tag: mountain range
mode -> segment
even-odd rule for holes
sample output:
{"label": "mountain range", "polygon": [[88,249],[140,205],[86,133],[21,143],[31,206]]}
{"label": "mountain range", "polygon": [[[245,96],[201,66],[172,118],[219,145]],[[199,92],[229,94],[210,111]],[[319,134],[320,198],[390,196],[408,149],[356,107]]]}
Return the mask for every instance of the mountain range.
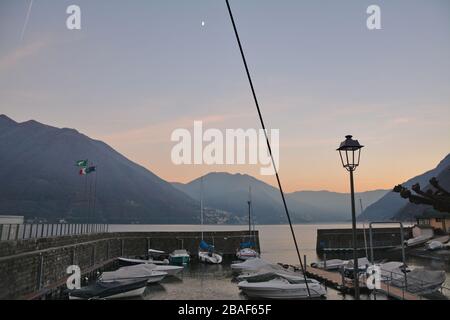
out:
{"label": "mountain range", "polygon": [[[401,198],[399,194],[392,191],[390,191],[379,200],[367,207],[367,208],[359,218],[360,220],[371,221],[381,221],[393,219],[408,220],[414,220],[414,216],[421,214],[425,210],[429,210],[431,206],[419,206],[409,203],[408,200]],[[437,177],[442,186],[450,190],[450,154],[448,154],[435,168],[412,178],[401,184],[405,187],[409,188],[416,183],[420,184],[421,188],[426,189],[429,187],[429,180],[433,177]]]}
{"label": "mountain range", "polygon": [[[203,198],[205,206],[219,209],[233,213],[242,219],[248,221],[248,208],[247,202],[251,193],[252,206],[255,223],[286,223],[287,221],[279,190],[266,183],[246,174],[232,174],[224,172],[213,172],[186,184],[174,183],[172,184],[199,202],[201,193],[201,183],[203,183]],[[325,191],[300,191],[286,194],[286,199],[292,218],[294,222],[328,222],[347,221],[351,219],[350,208],[350,199],[348,194]],[[367,205],[376,201],[386,194],[387,190],[376,190],[356,194],[356,199],[361,198],[363,204]]]}
{"label": "mountain range", "polygon": [[[198,203],[185,194],[143,167],[129,160],[104,143],[90,138],[73,129],[60,129],[31,120],[22,123],[18,123],[4,115],[0,115],[0,201],[0,214],[23,215],[28,219],[37,218],[52,221],[62,219],[69,221],[106,221],[112,223],[198,223]],[[97,171],[88,175],[80,176],[74,162],[80,159],[89,159],[90,163],[96,166]],[[94,202],[93,190],[96,190]]]}
{"label": "mountain range", "polygon": [[[145,168],[131,161],[103,142],[91,138],[73,129],[52,127],[33,120],[20,123],[0,114],[0,214],[23,215],[27,219],[54,221],[62,219],[72,222],[147,223],[181,224],[200,223],[200,185],[202,180],[206,223],[248,223],[248,202],[250,187],[254,222],[268,224],[287,223],[286,218],[278,189],[247,174],[233,174],[222,172],[213,172],[187,183],[169,183]],[[351,220],[349,194],[326,191],[300,191],[285,194],[293,222],[334,222]],[[356,194],[358,215],[361,211],[359,200],[366,209],[359,218],[363,220],[384,220],[394,218],[404,219],[427,208],[410,204],[395,193],[385,190],[374,190]],[[438,177],[444,187],[450,187],[450,154],[437,167],[404,183],[407,188],[418,181],[424,188],[432,176]],[[96,166],[96,171],[87,175],[80,175],[74,161],[88,158],[91,165]]]}

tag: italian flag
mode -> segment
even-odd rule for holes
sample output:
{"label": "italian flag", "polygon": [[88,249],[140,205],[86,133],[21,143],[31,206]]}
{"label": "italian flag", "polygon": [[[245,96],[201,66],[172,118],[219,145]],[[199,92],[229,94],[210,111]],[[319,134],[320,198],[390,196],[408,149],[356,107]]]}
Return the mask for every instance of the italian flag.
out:
{"label": "italian flag", "polygon": [[86,168],[88,165],[88,160],[78,160],[75,165],[79,167]]}

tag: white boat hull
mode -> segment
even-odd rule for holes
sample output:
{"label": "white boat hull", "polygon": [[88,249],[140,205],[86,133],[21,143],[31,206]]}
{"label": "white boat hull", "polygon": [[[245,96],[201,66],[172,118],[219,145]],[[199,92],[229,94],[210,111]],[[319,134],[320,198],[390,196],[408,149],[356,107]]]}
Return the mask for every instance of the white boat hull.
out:
{"label": "white boat hull", "polygon": [[184,268],[180,266],[179,266],[160,265],[159,265],[154,268],[155,271],[160,271],[165,272],[170,276],[175,276],[181,272]]}
{"label": "white boat hull", "polygon": [[325,290],[319,283],[308,283],[310,295],[308,295],[308,290],[305,284],[291,284],[285,280],[277,279],[272,281],[263,282],[249,283],[245,281],[239,283],[238,286],[247,296],[255,298],[276,299],[296,299],[319,298],[327,295]]}
{"label": "white boat hull", "polygon": [[[133,297],[142,296],[144,293],[146,288],[144,285],[144,287],[132,290],[129,291],[116,294],[106,297],[101,298],[103,299],[116,299],[129,298]],[[87,299],[71,296],[69,293],[69,300],[87,300]]]}
{"label": "white boat hull", "polygon": [[244,248],[246,249],[242,249],[237,252],[236,257],[241,260],[245,260],[257,258],[259,257],[259,253],[254,250],[249,248]]}
{"label": "white boat hull", "polygon": [[201,262],[213,264],[221,264],[223,259],[222,256],[216,253],[213,253],[211,254],[207,252],[203,252],[201,250],[198,254],[199,259]]}

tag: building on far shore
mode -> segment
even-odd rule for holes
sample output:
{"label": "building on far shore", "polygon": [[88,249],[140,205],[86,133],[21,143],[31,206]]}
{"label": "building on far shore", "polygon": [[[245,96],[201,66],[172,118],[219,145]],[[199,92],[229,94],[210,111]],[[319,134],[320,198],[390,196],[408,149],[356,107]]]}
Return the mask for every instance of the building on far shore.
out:
{"label": "building on far shore", "polygon": [[439,233],[450,233],[450,213],[436,212],[426,212],[419,216],[416,216],[417,226],[424,229],[429,228],[433,229],[434,232]]}
{"label": "building on far shore", "polygon": [[24,218],[23,216],[9,215],[0,215],[0,225],[3,224],[23,224],[24,222]]}

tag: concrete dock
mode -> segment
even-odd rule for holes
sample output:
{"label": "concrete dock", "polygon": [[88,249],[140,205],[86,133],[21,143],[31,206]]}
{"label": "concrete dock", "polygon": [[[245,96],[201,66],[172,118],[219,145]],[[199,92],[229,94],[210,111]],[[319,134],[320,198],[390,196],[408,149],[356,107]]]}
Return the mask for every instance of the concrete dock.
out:
{"label": "concrete dock", "polygon": [[[307,276],[323,282],[332,287],[344,292],[348,292],[354,290],[354,284],[353,280],[342,276],[339,272],[332,272],[325,270],[311,267],[307,266],[306,271]],[[393,299],[404,300],[426,300],[426,299],[418,295],[413,294],[407,291],[397,287],[388,284],[384,282],[381,282],[381,288],[376,291],[381,293]],[[365,282],[360,282],[360,289],[367,289]]]}
{"label": "concrete dock", "polygon": [[[83,275],[93,275],[97,272],[111,267],[117,257],[130,257],[145,256],[150,248],[171,252],[176,249],[184,248],[193,254],[197,252],[201,237],[201,232],[131,232],[109,233],[105,232],[92,234],[58,236],[30,239],[0,241],[0,299],[42,299],[49,298],[59,290],[63,290],[67,277],[66,270],[69,265],[78,265]],[[219,231],[217,232],[204,232],[204,239],[210,243],[214,243],[217,250],[225,255],[234,255],[242,240],[248,239],[248,231]],[[259,249],[259,233],[255,230],[253,239]]]}

